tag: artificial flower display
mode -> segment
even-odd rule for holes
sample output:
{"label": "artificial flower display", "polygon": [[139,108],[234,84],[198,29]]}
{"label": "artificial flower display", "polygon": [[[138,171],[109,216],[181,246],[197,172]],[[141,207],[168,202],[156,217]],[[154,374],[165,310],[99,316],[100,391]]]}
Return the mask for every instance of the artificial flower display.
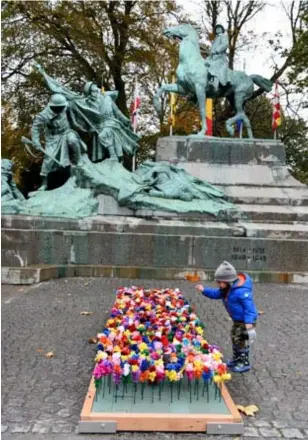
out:
{"label": "artificial flower display", "polygon": [[95,381],[96,388],[100,388],[104,379],[112,380],[117,387],[120,383],[147,384],[161,384],[168,381],[170,385],[181,382],[185,377],[188,382],[198,383],[203,380],[204,385],[210,381],[219,384],[231,378],[223,361],[223,356],[217,346],[208,344],[204,336],[204,326],[192,308],[178,289],[155,289],[147,290],[142,288],[133,287],[118,289],[115,302],[105,328],[102,333],[97,335],[98,341],[93,374]]}

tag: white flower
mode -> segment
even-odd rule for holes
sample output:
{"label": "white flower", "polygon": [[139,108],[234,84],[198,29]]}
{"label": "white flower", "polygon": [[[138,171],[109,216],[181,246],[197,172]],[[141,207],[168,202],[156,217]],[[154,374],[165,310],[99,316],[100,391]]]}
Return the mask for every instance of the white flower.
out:
{"label": "white flower", "polygon": [[126,364],[125,362],[123,370],[123,374],[124,376],[128,376],[130,372],[130,366],[127,362]]}

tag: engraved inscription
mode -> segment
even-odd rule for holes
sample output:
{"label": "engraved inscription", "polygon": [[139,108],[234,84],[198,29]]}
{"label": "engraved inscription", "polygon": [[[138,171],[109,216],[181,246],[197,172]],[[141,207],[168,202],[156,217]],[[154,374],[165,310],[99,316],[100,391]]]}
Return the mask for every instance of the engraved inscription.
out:
{"label": "engraved inscription", "polygon": [[257,247],[258,248],[247,249],[243,246],[234,246],[233,249],[231,256],[231,259],[235,261],[243,261],[248,259],[249,258],[256,262],[266,262],[267,260],[266,251],[265,253],[265,248]]}

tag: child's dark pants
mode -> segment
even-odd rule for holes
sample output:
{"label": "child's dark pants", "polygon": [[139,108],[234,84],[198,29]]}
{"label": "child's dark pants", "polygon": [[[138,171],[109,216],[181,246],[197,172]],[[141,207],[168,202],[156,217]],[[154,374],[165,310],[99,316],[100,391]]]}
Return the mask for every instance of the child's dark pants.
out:
{"label": "child's dark pants", "polygon": [[249,341],[248,332],[246,328],[246,324],[244,322],[234,321],[233,324],[231,331],[231,336],[232,344],[235,348],[236,346],[238,350],[244,350],[249,348]]}

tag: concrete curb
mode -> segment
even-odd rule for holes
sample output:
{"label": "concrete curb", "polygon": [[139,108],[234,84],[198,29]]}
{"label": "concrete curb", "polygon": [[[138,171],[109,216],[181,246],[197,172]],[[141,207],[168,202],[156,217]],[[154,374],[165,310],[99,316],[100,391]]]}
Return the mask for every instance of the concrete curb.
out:
{"label": "concrete curb", "polygon": [[[35,284],[52,279],[78,277],[94,277],[117,278],[140,279],[149,279],[186,280],[188,275],[195,275],[199,276],[201,281],[214,281],[214,270],[209,269],[191,269],[165,268],[143,267],[114,266],[92,265],[36,265],[25,267],[1,267],[1,284],[20,285],[28,285]],[[254,282],[263,283],[294,284],[308,284],[308,272],[286,272],[248,271]]]}

